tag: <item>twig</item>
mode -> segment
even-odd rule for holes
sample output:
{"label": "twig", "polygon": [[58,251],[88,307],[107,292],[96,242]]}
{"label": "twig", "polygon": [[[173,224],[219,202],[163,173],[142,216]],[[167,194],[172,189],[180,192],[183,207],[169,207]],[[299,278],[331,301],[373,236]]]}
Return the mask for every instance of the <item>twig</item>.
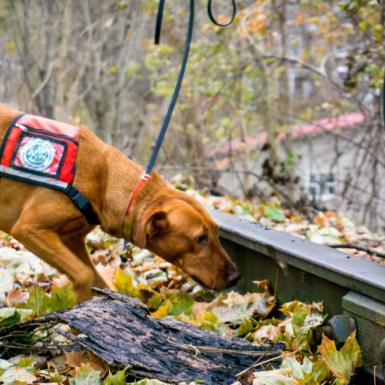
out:
{"label": "twig", "polygon": [[264,352],[256,351],[245,351],[229,349],[216,348],[205,346],[198,346],[192,345],[188,344],[190,345],[183,345],[183,347],[193,351],[198,352],[219,353],[233,355],[243,355],[257,357],[265,356],[278,355],[282,355],[281,351],[270,352],[262,351]]}
{"label": "twig", "polygon": [[302,61],[296,58],[292,57],[277,55],[271,53],[269,54],[263,54],[260,56],[264,59],[275,59],[281,61],[285,61],[294,64],[298,65],[314,73],[323,77],[327,77],[327,74],[320,68],[314,66],[308,63]]}
{"label": "twig", "polygon": [[[238,379],[243,378],[247,379],[250,373],[259,363],[267,354],[268,352],[266,351],[265,350],[265,354],[260,356],[255,362],[246,369],[239,373],[239,375]],[[268,353],[272,354],[271,353],[271,352]]]}
{"label": "twig", "polygon": [[246,369],[236,374],[236,376],[237,378],[242,376],[248,372],[251,370],[249,369],[255,369],[258,367],[268,363],[271,362],[284,358],[285,354],[281,353],[279,356],[268,359],[264,361],[258,363],[254,363],[253,365]]}
{"label": "twig", "polygon": [[32,93],[31,98],[34,99],[38,96],[44,87],[45,87],[49,80],[52,74],[53,64],[49,62],[48,69],[44,78],[40,84]]}

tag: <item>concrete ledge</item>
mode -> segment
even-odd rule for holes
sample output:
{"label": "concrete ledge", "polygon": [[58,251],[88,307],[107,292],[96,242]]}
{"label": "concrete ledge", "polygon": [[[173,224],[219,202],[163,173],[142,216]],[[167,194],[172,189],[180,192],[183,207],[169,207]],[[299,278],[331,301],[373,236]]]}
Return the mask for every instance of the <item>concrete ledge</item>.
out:
{"label": "concrete ledge", "polygon": [[281,262],[346,288],[378,300],[385,303],[385,266],[329,248],[279,231],[267,229],[259,224],[231,215],[223,213],[217,210],[210,210],[212,215],[220,226],[220,237],[270,258],[277,262]]}

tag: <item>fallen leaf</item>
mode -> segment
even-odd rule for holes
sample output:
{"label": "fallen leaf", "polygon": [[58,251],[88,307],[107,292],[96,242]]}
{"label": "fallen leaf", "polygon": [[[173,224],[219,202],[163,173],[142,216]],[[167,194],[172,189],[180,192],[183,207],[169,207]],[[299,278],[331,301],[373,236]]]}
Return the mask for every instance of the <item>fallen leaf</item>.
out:
{"label": "fallen leaf", "polygon": [[11,363],[6,360],[0,358],[0,370],[4,371],[8,369],[12,366],[14,366]]}
{"label": "fallen leaf", "polygon": [[13,325],[19,322],[27,320],[31,315],[32,317],[32,311],[28,309],[17,309],[14,307],[8,307],[6,308],[0,308],[0,327],[5,327]]}
{"label": "fallen leaf", "polygon": [[224,306],[220,306],[212,308],[212,312],[217,315],[221,322],[228,323],[240,324],[249,317],[266,317],[275,306],[275,297],[271,296],[270,293],[247,293],[244,295],[234,292],[230,292],[227,297],[223,301]]}
{"label": "fallen leaf", "polygon": [[29,372],[26,368],[12,367],[8,369],[0,376],[0,383],[3,385],[27,385],[31,384],[37,380],[36,376]]}
{"label": "fallen leaf", "polygon": [[69,279],[66,275],[62,274],[58,275],[60,276],[56,276],[52,279],[51,284],[51,290],[59,288],[61,288],[70,284],[70,280]]}
{"label": "fallen leaf", "polygon": [[335,342],[323,335],[322,344],[318,347],[318,351],[329,369],[337,379],[337,384],[342,385],[349,384],[351,378],[354,373],[356,368],[362,364],[362,357],[361,350],[356,339],[356,332],[354,331],[348,338],[342,348],[338,352],[336,348]]}
{"label": "fallen leaf", "polygon": [[285,216],[283,211],[280,208],[267,206],[264,205],[263,208],[263,215],[272,220],[275,222],[282,222],[285,220]]}
{"label": "fallen leaf", "polygon": [[42,273],[48,276],[51,276],[57,273],[57,271],[30,252],[22,250],[22,251],[7,247],[2,247],[0,255],[0,264],[5,266],[14,270],[14,273],[32,272],[37,275]]}
{"label": "fallen leaf", "polygon": [[7,292],[11,291],[13,288],[14,280],[14,276],[11,272],[10,269],[0,268],[0,294],[4,294]]}
{"label": "fallen leaf", "polygon": [[158,318],[167,316],[169,311],[172,307],[172,303],[169,301],[165,301],[157,310],[151,313],[151,316]]}
{"label": "fallen leaf", "polygon": [[128,295],[134,296],[135,292],[135,287],[133,278],[130,274],[126,272],[121,269],[118,269],[117,271],[113,282],[117,290],[121,293]]}
{"label": "fallen leaf", "polygon": [[338,230],[334,227],[330,226],[322,227],[311,225],[306,233],[307,238],[311,241],[316,243],[323,244],[343,244],[343,234]]}
{"label": "fallen leaf", "polygon": [[10,291],[7,295],[5,301],[6,306],[11,307],[17,305],[25,304],[28,300],[29,295],[27,292],[20,290],[22,289],[17,288]]}
{"label": "fallen leaf", "polygon": [[29,290],[28,307],[33,310],[33,311],[36,316],[40,316],[46,314],[50,312],[54,312],[64,310],[73,306],[76,302],[76,297],[71,284],[61,288],[57,288],[53,289],[51,293],[47,294],[42,288],[37,286],[33,287]]}
{"label": "fallen leaf", "polygon": [[277,339],[281,334],[279,327],[269,324],[271,325],[263,325],[259,328],[253,333],[253,340],[256,344],[269,343],[273,343],[277,341]]}
{"label": "fallen leaf", "polygon": [[282,368],[284,369],[279,369],[257,372],[254,373],[254,377],[252,385],[301,385],[294,378],[290,376],[291,374],[291,368]]}
{"label": "fallen leaf", "polygon": [[104,265],[100,263],[95,266],[97,270],[104,279],[110,286],[110,287],[114,287],[114,279],[116,275],[117,271],[117,268],[111,264],[105,265]]}
{"label": "fallen leaf", "polygon": [[169,385],[171,384],[167,383],[154,379],[144,379],[142,380],[137,382],[131,383],[127,383],[127,385]]}
{"label": "fallen leaf", "polygon": [[108,371],[108,367],[103,360],[102,360],[90,352],[85,353],[83,352],[77,352],[64,352],[67,364],[71,367],[79,368],[83,365],[89,365],[100,373],[101,377],[104,377]]}
{"label": "fallen leaf", "polygon": [[306,357],[303,360],[302,364],[294,357],[284,358],[280,368],[290,368],[292,377],[296,379],[300,385],[319,385],[323,383],[329,376],[329,371],[326,365],[323,360],[318,360],[315,362],[313,362]]}
{"label": "fallen leaf", "polygon": [[80,368],[76,368],[75,376],[74,377],[69,379],[69,384],[72,385],[102,385],[99,372],[92,367],[91,365],[87,365],[83,364]]}
{"label": "fallen leaf", "polygon": [[110,372],[107,377],[103,380],[103,385],[126,385],[126,372],[127,368],[124,369],[119,371],[118,371],[114,374],[113,374]]}
{"label": "fallen leaf", "polygon": [[209,311],[215,307],[220,305],[225,297],[225,296],[221,294],[211,302],[195,302],[193,306],[192,311],[193,316],[197,317],[206,311]]}

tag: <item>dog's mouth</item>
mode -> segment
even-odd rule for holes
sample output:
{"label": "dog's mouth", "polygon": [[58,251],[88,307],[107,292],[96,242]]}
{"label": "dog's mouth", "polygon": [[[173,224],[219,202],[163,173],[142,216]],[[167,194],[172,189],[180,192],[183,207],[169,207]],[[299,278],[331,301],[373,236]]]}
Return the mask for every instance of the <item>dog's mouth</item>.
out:
{"label": "dog's mouth", "polygon": [[200,278],[195,275],[190,275],[193,280],[203,287],[208,288],[212,290],[221,290],[230,288],[236,285],[240,278],[241,278],[240,274],[237,272],[231,276],[227,282],[223,282],[221,285],[217,280],[214,284],[210,285],[205,284]]}
{"label": "dog's mouth", "polygon": [[210,288],[211,290],[211,287],[203,283],[203,282],[200,278],[195,275],[190,275],[193,280],[197,282],[200,286],[202,286],[206,288]]}
{"label": "dog's mouth", "polygon": [[194,275],[190,275],[191,278],[195,281],[201,286],[208,289],[213,290],[221,290],[225,288],[224,286],[220,286],[216,281],[214,284],[210,285],[206,284],[198,277]]}

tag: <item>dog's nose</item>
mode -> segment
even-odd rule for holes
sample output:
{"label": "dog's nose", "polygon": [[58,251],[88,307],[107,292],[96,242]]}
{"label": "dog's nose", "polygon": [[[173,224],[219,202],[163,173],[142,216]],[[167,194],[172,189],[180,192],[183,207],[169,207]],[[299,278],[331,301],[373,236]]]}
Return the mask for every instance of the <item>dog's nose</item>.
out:
{"label": "dog's nose", "polygon": [[234,286],[239,280],[241,277],[240,273],[237,270],[233,270],[227,273],[228,287]]}

